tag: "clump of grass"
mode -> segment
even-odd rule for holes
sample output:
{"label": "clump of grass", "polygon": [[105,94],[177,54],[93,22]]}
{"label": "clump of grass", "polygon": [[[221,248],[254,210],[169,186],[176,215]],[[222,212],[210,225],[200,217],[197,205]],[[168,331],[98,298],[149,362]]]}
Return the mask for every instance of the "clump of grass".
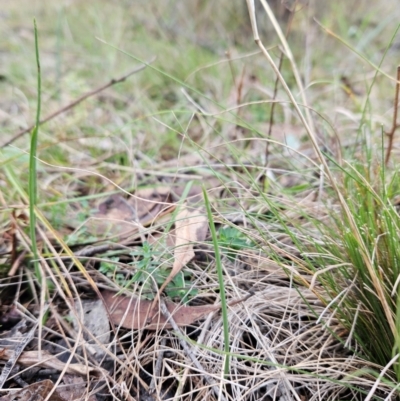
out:
{"label": "clump of grass", "polygon": [[[248,1],[251,19],[255,34],[255,40],[277,76],[308,135],[318,160],[322,167],[321,178],[325,176],[332,191],[327,192],[329,203],[334,204],[336,211],[330,212],[323,222],[317,217],[298,210],[304,221],[296,225],[286,217],[291,213],[283,212],[267,201],[283,230],[290,238],[294,246],[287,252],[269,243],[265,244],[276,253],[275,257],[286,268],[284,259],[289,259],[293,264],[288,270],[292,277],[294,264],[298,272],[297,277],[299,283],[306,284],[308,274],[314,275],[308,285],[326,305],[326,325],[335,316],[348,332],[344,346],[371,362],[384,367],[380,379],[388,372],[394,372],[398,382],[400,370],[398,362],[400,333],[399,316],[400,297],[398,288],[400,255],[398,246],[400,218],[393,204],[393,194],[397,192],[395,177],[388,184],[382,155],[377,155],[382,164],[372,161],[376,155],[364,144],[365,157],[360,160],[356,159],[347,164],[330,163],[322,151],[314,131],[314,121],[305,109],[304,115],[292,91],[276,66],[272,58],[257,35],[253,1]],[[262,3],[272,23],[276,24],[267,3]],[[281,34],[280,39],[286,50],[286,41]],[[300,80],[297,80],[298,90],[303,93]],[[296,65],[292,63],[293,74],[298,73]],[[318,323],[325,320],[323,314],[318,319]],[[374,387],[367,398],[373,397]],[[303,227],[305,217],[308,223]],[[325,211],[330,210],[325,204]],[[320,193],[324,190],[321,184]]]}
{"label": "clump of grass", "polygon": [[[399,288],[400,266],[400,246],[399,248],[400,218],[394,202],[400,191],[397,170],[389,178],[382,154],[376,155],[364,145],[364,155],[338,166],[336,172],[331,167],[331,172],[338,179],[342,202],[333,202],[332,194],[328,195],[325,206],[320,205],[320,211],[316,214],[309,213],[305,207],[283,210],[280,203],[269,202],[270,209],[278,222],[278,226],[289,237],[292,244],[288,253],[281,245],[278,249],[271,244],[267,245],[275,253],[274,257],[286,269],[288,257],[297,271],[297,282],[307,286],[323,301],[326,307],[323,313],[318,316],[318,321],[330,326],[332,319],[337,319],[346,330],[346,337],[338,338],[349,351],[378,366],[385,366],[386,379],[391,381],[394,375],[400,381],[400,370],[398,361],[400,330],[400,295]],[[293,214],[297,214],[298,218],[293,220]],[[294,274],[292,268],[289,273]],[[299,286],[299,293],[303,291]]]}
{"label": "clump of grass", "polygon": [[[394,195],[398,193],[398,172],[394,173],[392,179],[386,185],[386,174],[384,165],[366,161],[348,164],[341,170],[343,180],[341,190],[353,220],[349,222],[348,213],[343,212],[333,216],[332,226],[323,228],[323,236],[330,239],[320,245],[315,242],[316,253],[312,257],[318,279],[330,296],[329,304],[360,346],[364,354],[369,360],[384,366],[399,352],[399,299],[398,278],[400,274],[400,249],[398,245],[400,224],[400,218],[393,203]],[[396,362],[393,367],[400,381],[399,366]]]}

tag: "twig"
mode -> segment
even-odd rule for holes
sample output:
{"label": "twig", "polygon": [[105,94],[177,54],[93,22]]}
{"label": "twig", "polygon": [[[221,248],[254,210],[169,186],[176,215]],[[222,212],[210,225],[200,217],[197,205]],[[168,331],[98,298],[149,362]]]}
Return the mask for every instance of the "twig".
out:
{"label": "twig", "polygon": [[[153,62],[156,59],[154,58],[148,62],[144,65],[141,65],[122,77],[117,79],[111,79],[111,81],[104,85],[83,95],[74,101],[51,114],[46,117],[40,121],[39,126],[45,123],[59,115],[71,109],[80,103],[84,100],[97,94],[112,86],[124,81],[132,75],[144,69],[149,64]],[[4,147],[12,143],[19,138],[33,129],[36,125],[32,125],[27,128],[20,131],[12,138],[0,146]]]}
{"label": "twig", "polygon": [[111,250],[126,249],[126,246],[122,244],[112,243],[108,244],[104,244],[96,246],[91,246],[80,250],[76,252],[74,252],[74,255],[78,257],[89,257],[94,255],[98,253],[103,253]]}
{"label": "twig", "polygon": [[22,379],[19,373],[21,366],[18,364],[16,364],[12,370],[11,373],[13,375],[10,379],[12,378],[15,382],[23,388],[29,386],[29,384]]}
{"label": "twig", "polygon": [[398,66],[397,69],[397,78],[395,94],[394,106],[393,123],[391,131],[387,133],[388,137],[389,137],[388,146],[385,159],[385,165],[387,165],[389,161],[393,145],[394,137],[394,136],[396,129],[400,127],[400,124],[397,123],[398,111],[399,99],[400,77],[400,66]]}
{"label": "twig", "polygon": [[15,276],[16,273],[27,253],[27,250],[23,250],[19,256],[17,257],[13,263],[11,268],[8,273],[8,277],[12,277]]}
{"label": "twig", "polygon": [[[18,364],[28,367],[32,367],[32,365],[49,369],[53,369],[59,372],[64,372],[68,374],[84,376],[90,375],[91,377],[97,375],[103,375],[107,374],[103,368],[99,367],[92,367],[87,364],[79,363],[62,362],[54,355],[48,351],[42,350],[41,356],[38,351],[25,351],[18,355]],[[16,361],[13,354],[15,351],[8,348],[2,348],[0,356],[1,359],[11,358]]]}
{"label": "twig", "polygon": [[153,376],[150,384],[148,392],[152,395],[156,390],[157,383],[156,382],[156,378],[161,376],[160,375],[161,369],[165,351],[166,339],[167,338],[163,337],[160,344],[161,350],[156,354],[158,354]]}

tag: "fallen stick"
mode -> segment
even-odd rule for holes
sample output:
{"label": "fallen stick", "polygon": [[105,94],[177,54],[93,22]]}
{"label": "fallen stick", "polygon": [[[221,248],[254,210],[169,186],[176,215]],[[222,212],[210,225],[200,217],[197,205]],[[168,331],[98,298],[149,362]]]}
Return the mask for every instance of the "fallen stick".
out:
{"label": "fallen stick", "polygon": [[[120,83],[124,81],[132,75],[144,69],[149,64],[153,62],[156,59],[154,58],[147,63],[136,68],[127,74],[120,78],[116,79],[112,79],[111,81],[104,85],[83,95],[74,101],[51,114],[46,117],[40,121],[39,126],[45,123],[59,115],[71,109],[80,103],[88,98],[93,96],[114,85]],[[32,125],[27,128],[20,131],[12,138],[1,145],[1,149],[2,148],[9,145],[19,138],[33,129],[36,125]]]}
{"label": "fallen stick", "polygon": [[[53,369],[60,372],[64,371],[69,374],[84,376],[93,375],[102,373],[105,374],[105,370],[101,368],[88,366],[87,364],[73,363],[68,364],[61,361],[54,355],[47,351],[42,350],[40,354],[39,351],[27,351],[17,354],[16,354],[14,350],[3,348],[0,351],[0,359],[5,360],[11,360],[15,363],[16,362],[23,366],[30,367],[37,366],[42,368]],[[6,372],[7,376],[10,372]]]}

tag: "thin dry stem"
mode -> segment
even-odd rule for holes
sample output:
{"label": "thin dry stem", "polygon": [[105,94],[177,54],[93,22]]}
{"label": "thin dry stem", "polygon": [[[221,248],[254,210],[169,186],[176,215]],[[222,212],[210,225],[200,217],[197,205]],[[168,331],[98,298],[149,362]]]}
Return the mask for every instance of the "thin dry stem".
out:
{"label": "thin dry stem", "polygon": [[[277,76],[274,85],[274,89],[272,97],[273,103],[272,101],[271,107],[267,137],[268,139],[271,138],[272,130],[274,123],[274,114],[276,102],[275,101],[277,96],[278,90],[279,80]],[[293,20],[293,13],[290,13],[290,16],[288,24],[285,35],[286,39],[289,35]],[[269,165],[268,164],[269,150],[269,141],[266,145],[265,156],[265,166]],[[283,64],[284,57],[284,53],[282,51],[280,54],[278,68],[280,72]],[[264,174],[263,179],[267,178]]]}
{"label": "thin dry stem", "polygon": [[399,96],[400,80],[400,66],[398,66],[397,69],[397,79],[395,92],[394,107],[393,121],[392,128],[387,134],[389,138],[388,143],[385,160],[385,163],[387,166],[390,159],[391,152],[393,147],[394,137],[395,132],[400,126],[397,121],[398,117]]}
{"label": "thin dry stem", "polygon": [[224,401],[226,399],[220,391],[219,387],[214,381],[211,376],[208,375],[196,356],[192,351],[188,344],[184,339],[184,336],[178,325],[177,325],[167,307],[163,298],[161,296],[160,301],[160,309],[163,315],[167,317],[169,322],[172,326],[174,330],[177,334],[181,345],[184,350],[186,355],[190,358],[197,370],[202,373],[204,379],[212,388],[218,399]]}
{"label": "thin dry stem", "polygon": [[[58,110],[56,112],[52,113],[40,121],[39,125],[42,125],[47,122],[51,120],[59,115],[64,113],[73,108],[86,99],[96,95],[101,92],[110,87],[124,81],[132,75],[146,68],[148,64],[152,63],[155,60],[153,59],[143,65],[138,67],[121,77],[117,79],[113,79],[106,84],[83,95],[74,101]],[[4,143],[0,147],[6,147],[25,134],[31,131],[36,125],[32,125],[27,128],[22,130],[9,140]]]}

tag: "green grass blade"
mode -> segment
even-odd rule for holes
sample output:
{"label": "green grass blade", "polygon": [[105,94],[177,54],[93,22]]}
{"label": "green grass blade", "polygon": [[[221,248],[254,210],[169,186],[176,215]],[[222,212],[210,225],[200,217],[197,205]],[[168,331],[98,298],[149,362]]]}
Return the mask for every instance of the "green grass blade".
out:
{"label": "green grass blade", "polygon": [[29,205],[30,221],[29,225],[33,256],[34,256],[34,268],[37,279],[41,282],[41,275],[38,260],[38,253],[36,239],[36,220],[35,207],[37,203],[37,162],[36,158],[39,127],[41,106],[41,76],[39,52],[38,36],[36,21],[34,18],[35,47],[37,70],[37,107],[35,127],[32,132],[29,159]]}
{"label": "green grass blade", "polygon": [[204,196],[207,213],[214,248],[216,265],[220,290],[221,302],[221,307],[223,323],[224,339],[224,351],[226,352],[225,356],[224,367],[224,372],[226,378],[229,375],[230,369],[230,358],[228,354],[230,351],[229,326],[227,308],[227,303],[226,299],[222,265],[217,235],[213,219],[211,208],[206,189],[203,186],[203,196]]}

